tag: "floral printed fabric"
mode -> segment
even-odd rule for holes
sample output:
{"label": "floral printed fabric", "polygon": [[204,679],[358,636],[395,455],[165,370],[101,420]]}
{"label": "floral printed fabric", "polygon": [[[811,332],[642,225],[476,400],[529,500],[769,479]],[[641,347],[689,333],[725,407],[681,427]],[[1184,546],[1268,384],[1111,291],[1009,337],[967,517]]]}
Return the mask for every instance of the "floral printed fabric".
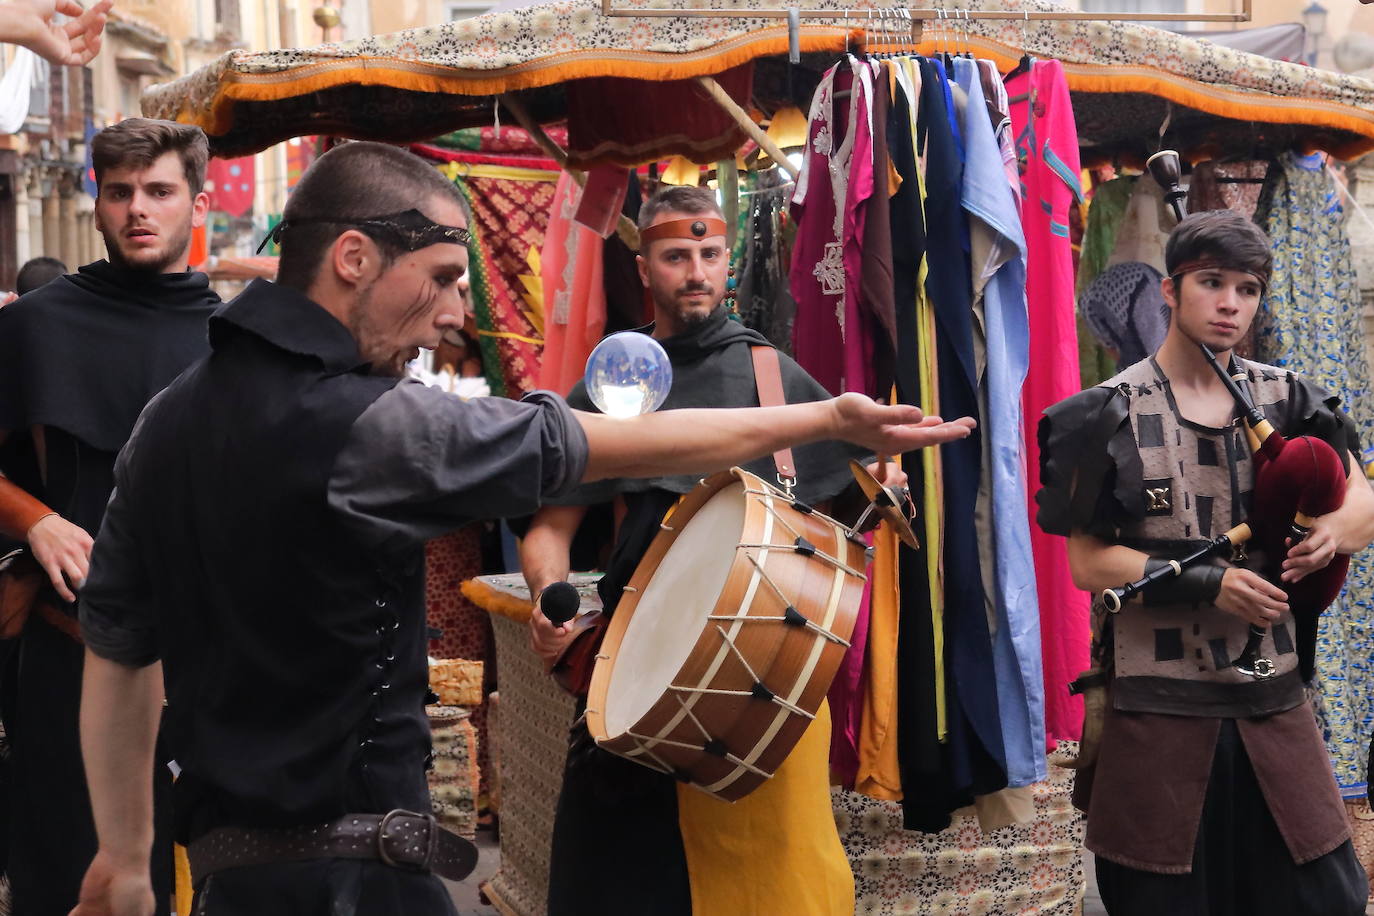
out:
{"label": "floral printed fabric", "polygon": [[[1034,815],[1030,821],[984,834],[971,808],[956,813],[951,827],[932,835],[902,830],[901,806],[838,789],[831,790],[837,825],[856,878],[856,916],[1010,916],[1029,913],[1038,916],[1069,916],[1077,912],[1085,887],[1082,845],[1084,827],[1082,815],[1070,803],[1073,772],[1051,765],[1048,780],[1033,785]],[[1063,742],[1058,752],[1070,756],[1076,753],[1076,744]]]}
{"label": "floral printed fabric", "polygon": [[[1321,155],[1302,157],[1286,152],[1279,160],[1279,173],[1266,189],[1255,217],[1271,236],[1274,258],[1273,277],[1255,320],[1257,359],[1299,373],[1340,398],[1362,444],[1374,443],[1374,402],[1360,321],[1360,296],[1338,191]],[[1342,794],[1349,797],[1365,794],[1367,759],[1374,709],[1374,553],[1367,551],[1353,556],[1343,595],[1321,616],[1317,647],[1317,671],[1322,701],[1319,707],[1321,724]]]}

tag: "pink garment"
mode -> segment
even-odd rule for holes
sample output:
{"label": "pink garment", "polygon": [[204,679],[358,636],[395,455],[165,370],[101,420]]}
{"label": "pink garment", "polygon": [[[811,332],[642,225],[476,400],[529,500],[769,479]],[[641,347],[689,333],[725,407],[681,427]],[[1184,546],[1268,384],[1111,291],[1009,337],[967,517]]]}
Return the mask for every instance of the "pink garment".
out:
{"label": "pink garment", "polygon": [[[872,68],[850,56],[826,72],[813,97],[803,171],[792,200],[792,214],[798,226],[789,283],[797,308],[793,331],[794,354],[797,362],[833,395],[850,390],[866,391],[873,386],[872,339],[863,333],[860,306],[864,204],[874,190],[872,146]],[[836,113],[835,91],[850,91],[847,112]]]}
{"label": "pink garment", "polygon": [[[845,654],[827,695],[832,717],[830,760],[833,782],[852,790],[857,779],[860,762],[858,747],[862,720],[865,689],[863,678],[869,630],[872,577],[865,582],[849,648]],[[871,533],[864,537],[868,545],[872,546],[873,538]]]}
{"label": "pink garment", "polygon": [[[1080,390],[1074,295],[1074,272],[1069,234],[1070,211],[1082,198],[1077,135],[1069,94],[1060,62],[1036,60],[1030,71],[1006,82],[1023,188],[1022,217],[1027,244],[1027,281],[1031,362],[1022,397],[1025,426],[1029,511],[1034,520],[1034,495],[1041,487],[1037,427],[1044,409]],[[1032,521],[1031,537],[1040,609],[1046,700],[1046,739],[1050,749],[1060,739],[1077,740],[1082,733],[1082,700],[1068,694],[1067,684],[1089,665],[1089,595],[1074,587],[1068,563],[1066,539],[1046,534]]]}
{"label": "pink garment", "polygon": [[582,191],[566,171],[559,177],[541,253],[541,278],[545,313],[544,344],[538,380],[539,387],[565,394],[583,377],[587,358],[601,337],[606,319],[606,307],[603,277],[603,239],[594,231],[574,221]]}

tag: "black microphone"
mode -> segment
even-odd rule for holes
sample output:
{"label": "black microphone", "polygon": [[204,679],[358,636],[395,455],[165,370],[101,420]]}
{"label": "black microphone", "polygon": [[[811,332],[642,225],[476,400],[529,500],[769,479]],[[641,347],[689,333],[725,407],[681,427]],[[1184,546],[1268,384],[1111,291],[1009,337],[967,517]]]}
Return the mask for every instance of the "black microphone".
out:
{"label": "black microphone", "polygon": [[573,618],[580,607],[580,597],[575,587],[565,581],[559,581],[551,584],[542,590],[539,597],[540,610],[553,626],[560,626]]}

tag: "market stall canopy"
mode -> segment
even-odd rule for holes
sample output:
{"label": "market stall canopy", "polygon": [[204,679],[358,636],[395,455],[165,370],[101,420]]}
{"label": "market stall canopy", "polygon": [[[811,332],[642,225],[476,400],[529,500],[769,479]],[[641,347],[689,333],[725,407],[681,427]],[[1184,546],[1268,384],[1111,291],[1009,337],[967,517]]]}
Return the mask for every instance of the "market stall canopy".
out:
{"label": "market stall canopy", "polygon": [[[594,79],[601,113],[637,103],[610,90],[621,83],[680,81],[732,71],[742,74],[730,95],[764,109],[808,96],[817,74],[847,48],[874,47],[880,19],[836,0],[809,0],[802,8],[835,11],[834,21],[806,19],[800,30],[802,68],[789,68],[787,26],[757,18],[607,18],[595,0],[568,0],[495,12],[442,25],[309,48],[258,52],[234,51],[187,77],[144,92],[144,114],[199,124],[209,134],[213,152],[224,157],[255,152],[294,135],[325,134],[398,142],[422,140],[456,128],[493,124],[495,96],[515,93],[541,123],[566,120],[575,135],[581,113],[568,110],[580,84]],[[973,20],[943,32],[928,27],[918,44],[898,39],[886,47],[931,52],[969,49],[1011,68],[1025,52],[1063,61],[1086,158],[1137,157],[1164,144],[1204,154],[1245,154],[1297,146],[1346,158],[1374,149],[1374,82],[1251,54],[1153,28],[1117,22]],[[645,161],[678,152],[706,162],[719,154],[696,136],[664,134],[619,153]],[[656,90],[644,109],[621,114],[686,121],[692,106],[665,105]],[[1043,0],[987,0],[970,8],[1061,9]],[[645,8],[702,9],[708,0],[621,0]],[[764,0],[740,0],[724,11],[771,8]],[[678,82],[684,93],[696,92],[703,110],[712,104],[694,83]],[[969,3],[954,0],[949,11]]]}

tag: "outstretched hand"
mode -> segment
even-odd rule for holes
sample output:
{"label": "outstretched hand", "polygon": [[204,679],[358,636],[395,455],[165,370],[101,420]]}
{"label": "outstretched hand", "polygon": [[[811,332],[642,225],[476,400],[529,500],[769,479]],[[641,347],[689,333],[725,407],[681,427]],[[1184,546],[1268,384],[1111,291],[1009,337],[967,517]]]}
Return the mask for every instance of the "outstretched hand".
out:
{"label": "outstretched hand", "polygon": [[895,455],[964,438],[976,427],[976,421],[968,416],[947,422],[939,417],[926,417],[919,408],[909,405],[883,405],[863,395],[851,392],[839,396],[831,402],[835,411],[837,428],[835,438],[866,447],[878,454]]}
{"label": "outstretched hand", "polygon": [[[16,43],[31,50],[51,63],[60,66],[83,66],[91,61],[100,49],[102,33],[114,0],[100,0],[84,11],[77,0],[3,0],[0,4],[0,40]],[[54,16],[59,13],[70,18],[62,23],[53,22]]]}

